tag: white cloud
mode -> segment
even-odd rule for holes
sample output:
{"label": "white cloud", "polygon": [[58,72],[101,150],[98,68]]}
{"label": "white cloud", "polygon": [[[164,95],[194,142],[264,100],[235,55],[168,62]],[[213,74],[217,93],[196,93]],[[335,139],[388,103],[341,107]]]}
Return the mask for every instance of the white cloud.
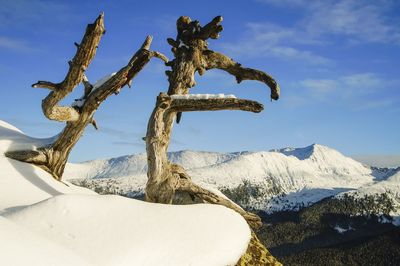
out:
{"label": "white cloud", "polygon": [[391,98],[389,99],[375,99],[372,101],[363,101],[358,102],[358,104],[354,106],[353,110],[359,111],[371,109],[381,108],[393,106],[395,104],[395,100]]}
{"label": "white cloud", "polygon": [[391,43],[400,44],[400,37],[399,18],[396,22],[387,15],[393,8],[394,2],[385,0],[339,0],[312,1],[298,0],[257,0],[257,2],[287,8],[302,8],[305,12],[305,16],[295,28],[305,31],[309,34],[316,36],[336,34],[347,37],[344,41],[353,42],[368,42]]}
{"label": "white cloud", "polygon": [[332,33],[345,35],[360,41],[372,42],[395,43],[399,44],[400,42],[399,36],[400,32],[398,26],[391,24],[388,17],[385,15],[389,8],[389,2],[385,1],[374,1],[369,3],[365,1],[346,0],[332,3],[327,2],[323,5],[318,6],[314,11],[306,26],[308,30],[318,33]]}
{"label": "white cloud", "polygon": [[300,82],[300,84],[304,87],[308,88],[314,91],[325,94],[328,93],[332,92],[334,90],[339,86],[339,82],[335,80],[329,79],[307,79]]}
{"label": "white cloud", "polygon": [[274,57],[286,60],[294,60],[315,65],[327,65],[332,64],[333,60],[316,52],[315,46],[328,45],[335,45],[367,43],[389,43],[400,44],[400,31],[399,22],[394,20],[387,15],[392,5],[391,1],[381,0],[372,1],[348,0],[305,1],[301,0],[258,0],[256,1],[268,5],[273,5],[283,8],[301,8],[300,14],[304,14],[291,26],[283,26],[266,22],[251,22],[246,24],[247,30],[237,42],[221,44],[222,48],[226,50],[236,57]]}
{"label": "white cloud", "polygon": [[300,45],[318,44],[318,41],[307,36],[293,29],[281,27],[281,26],[270,23],[247,23],[246,27],[248,30],[243,37],[239,40],[240,44],[236,43],[224,43],[220,45],[228,52],[230,56],[239,57],[245,57],[249,56],[256,57],[275,57],[286,60],[296,60],[315,65],[326,65],[331,63],[331,60],[325,57],[316,54],[308,50],[298,47]]}
{"label": "white cloud", "polygon": [[25,42],[23,41],[10,38],[6,37],[0,36],[0,48],[13,50],[18,51],[27,52],[36,50],[36,49],[30,46]]}
{"label": "white cloud", "polygon": [[1,1],[0,14],[0,28],[7,28],[11,26],[14,28],[22,27],[28,29],[34,29],[39,24],[47,23],[47,27],[51,25],[56,26],[58,22],[69,22],[72,20],[76,20],[76,15],[67,4],[56,1],[34,0],[7,0],[5,1]]}
{"label": "white cloud", "polygon": [[393,81],[384,80],[373,73],[356,73],[358,74],[347,75],[338,77],[335,79],[306,79],[299,82],[300,85],[316,93],[323,95],[329,94],[333,92],[338,93],[338,91],[343,91],[342,94],[344,96],[364,94],[372,93]]}
{"label": "white cloud", "polygon": [[400,84],[398,80],[386,80],[373,73],[356,73],[358,74],[340,76],[334,79],[307,79],[297,82],[299,86],[307,90],[303,92],[303,97],[310,98],[314,101],[333,101],[337,100],[350,104],[352,109],[356,111],[386,107],[392,107],[397,104],[398,100],[393,98],[389,98],[385,95],[392,95],[389,91],[392,88],[398,88]]}

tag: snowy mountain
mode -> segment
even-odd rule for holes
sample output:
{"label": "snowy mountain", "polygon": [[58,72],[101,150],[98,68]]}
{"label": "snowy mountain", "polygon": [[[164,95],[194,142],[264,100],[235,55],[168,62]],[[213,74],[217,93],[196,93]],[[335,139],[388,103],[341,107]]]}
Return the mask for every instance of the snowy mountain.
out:
{"label": "snowy mountain", "polygon": [[[234,265],[246,251],[251,235],[250,230],[246,222],[239,214],[222,206],[203,204],[185,206],[154,204],[114,195],[99,195],[88,189],[76,186],[68,182],[58,182],[46,172],[35,166],[10,159],[4,156],[5,151],[39,147],[50,143],[52,139],[38,139],[29,137],[13,126],[0,120],[0,265],[41,265],[45,266],[62,265],[171,265]],[[100,169],[108,170],[114,164],[118,167],[141,164],[133,158],[118,165],[117,161],[111,159],[106,166],[94,161],[90,166],[98,165],[87,170],[86,165],[75,165],[75,170],[93,174]]]}
{"label": "snowy mountain", "polygon": [[[287,148],[269,151],[253,152],[220,153],[208,152],[182,151],[169,153],[170,160],[183,166],[192,177],[195,182],[203,186],[219,189],[228,192],[239,188],[249,190],[250,198],[243,204],[247,207],[270,211],[290,208],[294,208],[316,202],[326,197],[348,192],[364,191],[360,194],[379,192],[384,190],[377,188],[386,187],[386,192],[390,190],[394,200],[399,203],[399,187],[389,185],[397,182],[390,177],[395,175],[400,169],[380,169],[367,166],[350,158],[331,148],[318,144],[314,144],[304,148]],[[65,179],[84,179],[87,184],[104,188],[122,194],[135,196],[143,193],[147,178],[146,173],[147,169],[145,153],[104,160],[98,160],[86,162],[79,164],[68,164],[65,173]]]}

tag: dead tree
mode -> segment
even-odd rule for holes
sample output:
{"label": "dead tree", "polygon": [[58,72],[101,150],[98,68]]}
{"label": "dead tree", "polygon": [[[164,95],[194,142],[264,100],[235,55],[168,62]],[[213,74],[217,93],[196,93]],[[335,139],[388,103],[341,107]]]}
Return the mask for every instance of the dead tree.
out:
{"label": "dead tree", "polygon": [[197,197],[206,202],[223,205],[236,211],[244,217],[251,226],[258,227],[261,223],[260,217],[245,211],[227,198],[212,192],[199,186],[192,182],[189,176],[182,167],[168,161],[167,152],[170,141],[174,119],[183,112],[194,111],[239,110],[255,112],[259,112],[264,109],[261,104],[254,101],[233,98],[211,99],[194,99],[182,97],[182,95],[188,94],[191,87],[195,86],[194,76],[197,71],[201,76],[207,70],[216,68],[223,70],[236,77],[238,84],[243,80],[257,80],[265,83],[271,90],[271,98],[275,100],[279,99],[279,87],[271,76],[261,71],[249,68],[245,68],[225,55],[208,49],[207,39],[217,39],[222,29],[221,23],[222,17],[218,16],[202,28],[198,21],[193,21],[188,17],[182,16],[177,21],[177,36],[175,40],[169,38],[167,42],[171,45],[175,59],[166,64],[173,69],[166,72],[169,82],[168,94],[160,94],[157,99],[156,106],[149,120],[146,138],[146,147],[148,162],[148,181],[146,187],[146,201],[170,204],[173,200],[176,192],[186,192]]}
{"label": "dead tree", "polygon": [[[127,65],[122,68],[114,75],[101,85],[94,87],[88,80],[85,74],[85,71],[94,57],[101,38],[105,32],[104,23],[104,16],[103,13],[92,23],[87,26],[86,31],[80,44],[75,43],[77,50],[75,55],[69,63],[69,69],[63,81],[59,83],[54,83],[47,81],[39,81],[31,86],[34,88],[45,88],[51,91],[47,97],[42,101],[42,109],[44,114],[48,119],[66,123],[65,128],[58,135],[53,143],[47,146],[32,150],[10,151],[5,154],[9,157],[21,161],[34,164],[42,168],[48,172],[57,180],[61,180],[69,154],[72,149],[82,135],[87,125],[91,123],[97,130],[97,124],[94,119],[94,114],[104,100],[105,101],[111,94],[117,94],[126,85],[130,86],[132,80],[143,68],[148,63],[152,57],[159,57],[167,63],[168,59],[160,53],[149,50],[152,41],[152,37],[148,36],[139,50],[133,56]],[[73,106],[60,106],[59,102],[74,90],[81,82],[84,84],[85,90],[84,96]]]}

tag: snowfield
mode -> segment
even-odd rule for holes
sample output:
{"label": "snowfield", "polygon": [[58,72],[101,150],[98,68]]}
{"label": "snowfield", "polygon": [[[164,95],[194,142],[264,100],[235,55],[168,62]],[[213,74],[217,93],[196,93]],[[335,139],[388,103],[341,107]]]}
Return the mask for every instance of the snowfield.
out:
{"label": "snowfield", "polygon": [[[98,195],[90,190],[75,186],[68,182],[62,183],[55,180],[46,172],[31,165],[6,158],[3,154],[7,151],[28,148],[37,148],[51,143],[51,139],[37,139],[26,136],[19,130],[0,120],[0,265],[7,265],[221,265],[234,265],[246,250],[250,239],[250,230],[245,220],[235,212],[222,206],[201,204],[197,205],[175,206],[149,203],[112,195],[104,196]],[[75,169],[87,169],[79,165]]]}
{"label": "snowfield", "polygon": [[[185,168],[191,176],[193,181],[204,187],[222,190],[228,189],[233,190],[244,186],[248,190],[257,190],[256,196],[251,196],[245,205],[254,208],[271,212],[286,209],[294,209],[311,204],[329,196],[339,196],[344,193],[351,193],[358,197],[366,194],[387,193],[397,206],[398,211],[392,214],[397,217],[400,213],[400,183],[398,177],[400,168],[396,169],[382,169],[372,168],[350,158],[331,148],[318,144],[314,144],[304,148],[287,148],[269,151],[225,153],[186,151],[173,152],[169,153],[169,159]],[[143,193],[147,179],[146,173],[147,169],[145,153],[103,160],[99,160],[67,165],[65,175],[65,179],[75,179],[79,177],[104,187],[113,188],[116,192],[133,196]]]}

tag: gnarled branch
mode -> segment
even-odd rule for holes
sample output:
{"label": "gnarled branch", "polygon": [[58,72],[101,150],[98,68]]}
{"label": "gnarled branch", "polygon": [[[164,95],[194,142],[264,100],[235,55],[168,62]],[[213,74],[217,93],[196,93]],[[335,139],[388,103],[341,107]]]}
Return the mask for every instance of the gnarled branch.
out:
{"label": "gnarled branch", "polygon": [[244,210],[238,205],[229,199],[225,197],[219,195],[196,184],[192,182],[190,176],[186,172],[183,167],[172,163],[172,171],[174,175],[179,176],[179,180],[176,184],[175,190],[177,191],[186,192],[196,196],[208,203],[221,205],[231,209],[235,211],[241,215],[253,228],[259,228],[262,224],[260,217],[252,213],[248,212]]}
{"label": "gnarled branch", "polygon": [[[84,71],[93,58],[101,36],[104,32],[103,17],[102,13],[96,20],[94,24],[90,24],[87,28],[86,32],[81,44],[77,44],[77,51],[74,58],[71,62],[69,71],[63,82],[56,84],[44,81],[40,81],[33,86],[36,87],[44,87],[52,90],[43,102],[42,106],[45,114],[48,118],[59,121],[67,121],[66,126],[53,143],[45,147],[41,147],[34,151],[11,151],[7,153],[8,157],[37,165],[53,175],[57,180],[61,180],[69,154],[72,149],[82,135],[87,125],[91,124],[97,129],[97,124],[93,117],[95,112],[101,104],[112,94],[116,94],[136,76],[151,59],[153,57],[158,57],[165,61],[169,60],[159,52],[149,51],[152,40],[152,36],[148,36],[141,47],[132,57],[128,64],[122,68],[114,75],[101,85],[95,86],[90,83],[85,75]],[[85,92],[82,98],[76,100],[73,106],[58,106],[58,102],[71,92],[80,81],[85,85]]]}
{"label": "gnarled branch", "polygon": [[201,99],[174,99],[172,94],[172,101],[169,110],[175,112],[205,111],[231,110],[235,110],[248,111],[258,113],[263,110],[263,105],[255,101],[243,99],[231,98],[223,98]]}
{"label": "gnarled branch", "polygon": [[76,86],[81,83],[84,77],[84,73],[90,63],[94,57],[102,35],[105,31],[104,24],[104,14],[101,13],[94,23],[87,26],[85,34],[81,42],[77,47],[77,51],[74,57],[70,62],[70,66],[67,74],[63,81],[50,87],[51,82],[40,81],[32,86],[37,87],[51,88],[53,91],[42,101],[42,108],[45,115],[48,119],[59,121],[78,121],[80,113],[72,107],[68,106],[59,106],[58,103],[70,93],[71,93]]}
{"label": "gnarled branch", "polygon": [[167,156],[167,151],[171,137],[174,118],[179,122],[182,112],[195,111],[238,110],[259,112],[264,108],[261,104],[254,101],[230,98],[216,99],[196,99],[180,97],[189,94],[190,89],[196,84],[194,77],[197,71],[201,76],[207,69],[218,68],[224,70],[235,76],[238,82],[248,79],[262,81],[271,88],[271,98],[277,100],[279,96],[279,87],[274,79],[270,75],[258,70],[243,67],[225,55],[208,50],[207,39],[217,39],[223,28],[220,24],[222,20],[221,16],[216,17],[209,23],[202,27],[198,21],[192,21],[188,16],[182,16],[177,21],[177,34],[176,39],[168,38],[168,42],[172,47],[175,58],[166,64],[173,69],[166,71],[169,83],[168,96],[164,94],[159,95],[156,106],[149,120],[146,138],[146,147],[148,159],[148,182],[146,186],[146,197],[148,201],[166,203],[171,203],[177,190],[186,191],[198,196],[208,202],[224,205],[237,211],[251,224],[255,226],[260,224],[260,219],[255,215],[246,212],[230,201],[192,183],[182,168],[169,162]]}
{"label": "gnarled branch", "polygon": [[206,70],[218,68],[225,71],[235,76],[238,83],[244,80],[256,80],[265,83],[271,90],[271,99],[278,100],[280,94],[280,90],[279,86],[275,80],[268,74],[262,71],[250,68],[245,68],[243,67],[232,59],[220,53],[208,50],[203,53],[203,55]]}
{"label": "gnarled branch", "polygon": [[176,191],[187,192],[200,198],[209,203],[222,205],[234,210],[243,216],[251,226],[256,227],[261,226],[261,220],[257,215],[247,212],[228,199],[212,192],[193,183],[190,177],[181,166],[171,163],[167,157],[167,150],[170,140],[170,135],[166,131],[170,123],[171,115],[177,112],[200,111],[231,110],[238,110],[254,112],[260,112],[263,108],[261,104],[257,102],[249,100],[232,98],[190,99],[178,98],[177,100],[175,95],[170,96],[161,92],[157,99],[156,106],[149,120],[146,138],[146,147],[148,159],[148,181],[146,187],[146,198],[148,201],[164,203],[171,203],[174,197]]}

